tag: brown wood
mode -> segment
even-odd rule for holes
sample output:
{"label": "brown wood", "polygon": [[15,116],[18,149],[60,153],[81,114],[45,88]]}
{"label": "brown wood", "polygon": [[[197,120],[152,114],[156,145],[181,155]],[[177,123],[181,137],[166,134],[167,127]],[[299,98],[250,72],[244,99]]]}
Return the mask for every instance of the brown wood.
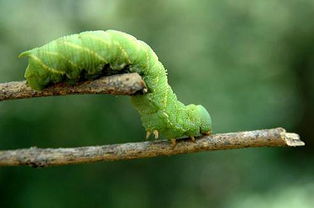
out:
{"label": "brown wood", "polygon": [[91,81],[86,81],[73,85],[71,85],[64,83],[57,84],[39,91],[34,90],[27,85],[25,81],[2,83],[0,83],[0,101],[18,99],[30,98],[35,97],[54,96],[76,94],[103,94],[126,95],[132,95],[138,93],[145,93],[147,90],[144,82],[138,73],[129,73],[127,74],[122,74],[110,76],[105,76],[95,80]]}
{"label": "brown wood", "polygon": [[248,131],[229,133],[216,134],[199,137],[193,143],[189,138],[178,140],[175,147],[167,140],[161,140],[119,144],[97,146],[93,146],[70,148],[58,148],[54,149],[48,148],[45,149],[34,147],[27,149],[23,149],[0,151],[0,166],[23,166],[42,167],[66,165],[102,161],[107,161],[124,160],[175,155],[206,151],[233,149],[253,147],[288,147],[303,146],[305,142],[302,142],[297,134],[293,133],[288,133],[282,128]]}

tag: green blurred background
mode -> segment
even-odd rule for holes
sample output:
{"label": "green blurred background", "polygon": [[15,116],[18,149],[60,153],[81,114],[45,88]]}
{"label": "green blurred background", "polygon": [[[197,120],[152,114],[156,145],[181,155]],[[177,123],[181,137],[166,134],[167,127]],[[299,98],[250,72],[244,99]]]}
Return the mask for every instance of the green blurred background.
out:
{"label": "green blurred background", "polygon": [[[35,47],[61,36],[88,30],[116,29],[129,33],[149,44],[154,50],[168,70],[170,83],[180,100],[185,103],[203,104],[213,116],[214,133],[269,128],[281,126],[301,135],[307,146],[298,148],[265,148],[222,151],[127,161],[121,161],[39,169],[24,167],[0,167],[0,207],[24,207],[29,208],[56,207],[180,207],[185,208],[212,207],[240,208],[259,207],[294,207],[303,208],[314,207],[314,153],[313,149],[314,95],[314,0],[274,0],[270,1],[252,0],[174,0],[170,1],[120,0],[57,0],[53,1],[17,0],[0,0],[0,82],[22,80],[27,60],[18,60],[18,54],[27,49]],[[102,95],[84,95],[80,96],[53,97],[0,102],[0,149],[26,148],[31,146],[48,147],[68,147],[142,141],[145,133],[137,113],[131,106],[129,97]]]}

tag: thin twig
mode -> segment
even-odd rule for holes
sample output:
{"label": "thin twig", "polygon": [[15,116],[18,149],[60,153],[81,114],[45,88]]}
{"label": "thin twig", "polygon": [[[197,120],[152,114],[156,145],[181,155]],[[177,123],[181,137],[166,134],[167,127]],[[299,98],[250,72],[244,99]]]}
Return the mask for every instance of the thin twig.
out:
{"label": "thin twig", "polygon": [[232,133],[215,134],[208,136],[199,137],[194,143],[188,139],[180,139],[175,147],[169,141],[165,140],[151,141],[132,143],[118,144],[98,146],[92,146],[72,148],[61,148],[53,149],[49,148],[45,149],[34,147],[27,149],[0,151],[0,166],[24,166],[41,167],[54,166],[104,161],[126,160],[131,159],[147,158],[160,156],[182,154],[206,151],[255,147],[267,147],[302,146],[305,144],[300,139],[298,134],[292,133],[286,133],[285,129],[281,128],[277,128],[271,129],[238,132]]}
{"label": "thin twig", "polygon": [[65,83],[56,84],[41,91],[34,90],[27,86],[26,81],[4,83],[0,83],[0,101],[16,99],[30,98],[34,97],[53,96],[61,95],[80,94],[103,94],[126,95],[132,95],[138,93],[146,93],[146,87],[144,82],[140,76],[136,73],[129,73],[127,74],[122,74],[110,76],[105,76],[95,80],[91,81],[85,81],[74,85],[70,85]]}

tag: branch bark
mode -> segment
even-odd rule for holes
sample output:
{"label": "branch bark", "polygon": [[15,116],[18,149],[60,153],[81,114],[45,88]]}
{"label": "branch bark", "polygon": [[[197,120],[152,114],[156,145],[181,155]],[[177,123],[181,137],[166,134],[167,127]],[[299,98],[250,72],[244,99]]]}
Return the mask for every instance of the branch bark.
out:
{"label": "branch bark", "polygon": [[144,82],[138,73],[129,73],[127,74],[122,74],[110,76],[105,76],[95,80],[91,81],[85,81],[74,85],[70,85],[65,83],[56,84],[41,91],[34,90],[27,86],[26,81],[12,82],[4,83],[0,83],[0,101],[18,99],[37,97],[52,96],[64,95],[77,94],[103,94],[126,95],[133,95],[137,93],[145,93],[147,90]]}
{"label": "branch bark", "polygon": [[[282,128],[218,134],[199,137],[195,142],[191,142],[188,138],[178,140],[177,145],[173,146],[168,140],[149,141],[143,142],[84,147],[70,148],[56,148],[58,149],[32,147],[28,149],[21,149],[0,151],[0,166],[22,166],[43,167],[74,164],[102,161],[109,161],[133,159],[145,158],[161,156],[166,156],[206,151],[255,147],[303,146],[304,144],[296,133],[288,133]],[[141,77],[136,73],[129,73],[103,77],[97,80],[81,82],[75,85],[70,85],[63,83],[52,86],[41,91],[36,91],[27,86],[26,81],[4,83],[0,84],[0,101],[16,99],[49,96],[77,94],[103,94],[126,95],[133,95],[139,93],[146,93],[147,91],[145,84]]]}
{"label": "branch bark", "polygon": [[55,149],[47,148],[45,149],[34,147],[27,149],[23,149],[0,151],[0,166],[22,166],[43,167],[76,164],[103,161],[110,161],[134,159],[173,155],[207,151],[244,148],[253,147],[277,147],[292,146],[292,147],[306,145],[300,139],[298,134],[292,133],[288,133],[282,128],[274,128],[276,129],[271,129],[248,131],[230,133],[216,134],[199,137],[194,143],[187,138],[178,140],[176,146],[172,146],[170,142],[166,140],[150,141],[131,143],[106,145],[100,146],[92,146],[72,148],[59,148]]}

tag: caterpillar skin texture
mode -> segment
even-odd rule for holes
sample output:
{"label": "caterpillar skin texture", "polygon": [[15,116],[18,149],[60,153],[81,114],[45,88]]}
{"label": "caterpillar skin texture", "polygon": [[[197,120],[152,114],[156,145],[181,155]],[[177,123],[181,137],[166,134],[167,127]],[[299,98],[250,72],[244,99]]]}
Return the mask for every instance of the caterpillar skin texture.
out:
{"label": "caterpillar skin texture", "polygon": [[178,101],[176,96],[168,84],[166,71],[162,63],[158,61],[158,57],[148,45],[128,34],[118,31],[108,30],[106,31],[90,31],[62,37],[48,43],[41,47],[32,49],[21,53],[19,57],[29,57],[29,62],[25,74],[28,85],[37,90],[40,90],[51,84],[67,81],[74,82],[84,79],[94,78],[103,74],[108,68],[113,71],[121,71],[126,69],[131,72],[136,72],[140,74],[148,87],[148,93],[144,95],[138,95],[132,96],[132,103],[138,111],[148,136],[153,133],[157,139],[159,134],[169,139],[174,139],[186,136],[193,137],[202,134],[208,134],[211,130],[211,118],[204,106],[191,104],[186,106],[182,103]]}

